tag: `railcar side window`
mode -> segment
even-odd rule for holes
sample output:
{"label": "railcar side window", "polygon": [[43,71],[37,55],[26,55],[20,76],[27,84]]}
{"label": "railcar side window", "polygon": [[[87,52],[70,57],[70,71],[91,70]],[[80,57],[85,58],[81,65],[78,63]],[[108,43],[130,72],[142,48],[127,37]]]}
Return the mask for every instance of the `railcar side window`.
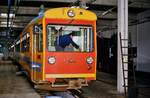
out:
{"label": "railcar side window", "polygon": [[42,28],[43,30],[42,25],[39,25],[39,30],[38,39],[37,43],[38,41],[38,51],[41,52],[43,51],[43,37]]}
{"label": "railcar side window", "polygon": [[21,50],[22,52],[26,52],[27,45],[26,44],[26,36],[25,34],[22,38],[22,46]]}
{"label": "railcar side window", "polygon": [[38,52],[42,52],[43,50],[43,38],[42,34],[36,34],[36,49]]}
{"label": "railcar side window", "polygon": [[31,34],[27,33],[27,44],[26,51],[30,52],[29,51],[30,45],[30,35]]}
{"label": "railcar side window", "polygon": [[30,43],[29,45],[30,41],[30,37],[29,33],[25,33],[21,39],[21,43],[22,43],[21,47],[21,51],[24,52],[28,52],[29,51]]}
{"label": "railcar side window", "polygon": [[[94,40],[93,35],[93,31],[91,26],[82,26],[64,25],[66,26],[62,25],[47,25],[47,45],[48,51],[64,51],[68,52],[79,51],[78,47],[80,48],[81,52],[92,52],[94,47],[93,42]],[[67,38],[63,37],[66,36],[71,35],[69,34],[74,34],[71,37],[72,40],[76,45],[73,44],[68,42]],[[58,46],[59,44],[59,48]]]}
{"label": "railcar side window", "polygon": [[[34,46],[38,52],[42,52],[43,50],[43,37],[42,28],[43,30],[42,25],[38,25],[38,27],[36,24],[36,30],[34,30],[34,41],[36,44],[35,45],[37,46]],[[36,31],[38,32],[35,32]]]}

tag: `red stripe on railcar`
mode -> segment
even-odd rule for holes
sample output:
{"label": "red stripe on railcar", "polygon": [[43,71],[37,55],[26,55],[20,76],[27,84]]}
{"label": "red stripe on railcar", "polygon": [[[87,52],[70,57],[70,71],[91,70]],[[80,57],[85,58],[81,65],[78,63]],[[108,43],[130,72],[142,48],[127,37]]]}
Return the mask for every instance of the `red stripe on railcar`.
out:
{"label": "red stripe on railcar", "polygon": [[46,24],[50,23],[53,24],[73,24],[76,25],[74,24],[79,25],[94,25],[95,21],[79,20],[73,20],[59,19],[46,19]]}

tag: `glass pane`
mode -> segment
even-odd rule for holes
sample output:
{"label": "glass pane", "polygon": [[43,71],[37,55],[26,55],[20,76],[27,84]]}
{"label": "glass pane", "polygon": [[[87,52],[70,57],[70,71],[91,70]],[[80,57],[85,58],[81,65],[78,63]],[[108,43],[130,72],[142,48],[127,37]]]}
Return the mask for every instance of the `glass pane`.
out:
{"label": "glass pane", "polygon": [[33,45],[35,46],[34,47],[36,51],[41,52],[43,51],[43,36],[42,29],[42,25],[38,25],[36,29],[38,29],[38,33],[34,33],[34,43],[37,43]]}
{"label": "glass pane", "polygon": [[43,51],[43,37],[41,32],[39,35],[38,33],[38,44],[39,42],[38,47],[38,51],[41,52]]}
{"label": "glass pane", "polygon": [[47,32],[48,30],[47,35],[48,42],[47,40],[48,50],[51,51],[55,51],[55,48],[54,43],[56,38],[55,29],[54,27],[48,27]]}
{"label": "glass pane", "polygon": [[26,51],[29,52],[30,44],[30,35],[31,34],[27,33],[27,47]]}
{"label": "glass pane", "polygon": [[22,52],[26,52],[27,44],[27,39],[26,41],[27,37],[25,33],[21,39],[22,43],[21,41],[22,44],[21,49]]}
{"label": "glass pane", "polygon": [[73,26],[65,25],[67,26],[61,25],[48,25],[47,28],[47,39],[48,51],[69,51],[73,52],[74,51],[89,52],[93,51],[93,36],[92,27],[88,26]]}

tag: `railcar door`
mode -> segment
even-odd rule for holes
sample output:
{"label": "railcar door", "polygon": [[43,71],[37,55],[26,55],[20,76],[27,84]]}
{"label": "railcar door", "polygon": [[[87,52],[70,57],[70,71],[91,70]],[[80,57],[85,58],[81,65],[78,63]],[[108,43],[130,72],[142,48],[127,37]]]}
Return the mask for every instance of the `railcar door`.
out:
{"label": "railcar door", "polygon": [[42,64],[43,60],[42,59],[43,55],[42,54],[43,48],[42,44],[43,46],[42,42],[43,44],[42,40],[43,42],[42,29],[42,25],[36,25],[34,26],[33,41],[33,50],[32,48],[33,52],[32,50],[33,55],[32,58],[33,58],[32,63],[32,77],[33,81],[37,81],[41,80],[42,76]]}

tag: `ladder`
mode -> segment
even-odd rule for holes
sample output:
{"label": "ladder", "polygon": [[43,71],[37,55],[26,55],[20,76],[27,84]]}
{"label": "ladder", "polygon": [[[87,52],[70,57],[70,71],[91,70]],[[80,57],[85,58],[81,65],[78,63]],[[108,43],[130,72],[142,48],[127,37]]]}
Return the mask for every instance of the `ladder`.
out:
{"label": "ladder", "polygon": [[[120,48],[121,52],[122,65],[123,79],[124,84],[123,82],[124,92],[125,96],[127,96],[128,82],[128,62],[129,64],[128,59],[128,47],[129,49],[128,44],[128,38],[121,38],[121,33],[119,33],[120,41],[120,46],[121,50]],[[126,68],[124,67],[127,66]]]}
{"label": "ladder", "polygon": [[[128,86],[130,79],[131,79],[134,79],[130,81],[133,81],[133,86],[136,86],[135,70],[134,65],[131,66],[127,66],[130,65],[131,61],[130,63],[130,59],[131,59],[135,58],[133,57],[133,53],[129,54],[128,50],[131,46],[131,41],[130,43],[128,38],[121,38],[121,33],[119,33],[120,40],[120,44],[121,50],[120,48],[121,52],[122,66],[123,77],[123,81],[124,83],[123,84],[125,96],[127,97],[127,92],[129,85]],[[132,72],[133,78],[131,78],[131,75],[130,75]],[[134,60],[133,63],[134,64]],[[125,68],[126,66],[126,70]],[[133,68],[130,68],[131,67]]]}

